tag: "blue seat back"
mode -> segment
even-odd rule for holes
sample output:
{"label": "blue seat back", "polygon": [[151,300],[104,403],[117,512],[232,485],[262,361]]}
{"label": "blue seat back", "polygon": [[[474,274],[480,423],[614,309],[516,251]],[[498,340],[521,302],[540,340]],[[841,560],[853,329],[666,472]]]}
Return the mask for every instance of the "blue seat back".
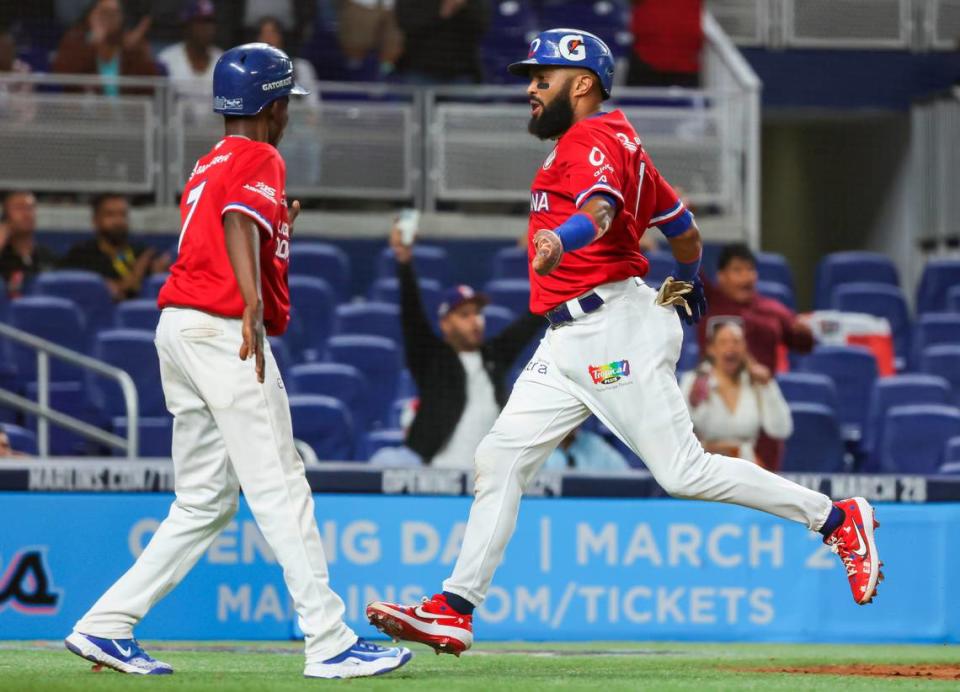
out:
{"label": "blue seat back", "polygon": [[[170,458],[172,454],[172,435],[173,419],[171,415],[160,416],[140,417],[138,424],[138,454],[142,457]],[[115,434],[125,438],[128,431],[128,420],[124,417],[117,417],[112,420]],[[125,456],[125,451],[114,447],[112,451],[114,456]]]}
{"label": "blue seat back", "polygon": [[523,247],[511,246],[500,250],[494,255],[492,279],[529,279],[529,262],[527,249]]}
{"label": "blue seat back", "polygon": [[934,375],[919,373],[910,373],[879,379],[875,382],[871,395],[867,425],[865,430],[863,448],[870,455],[864,470],[874,472],[880,469],[879,444],[883,437],[884,427],[888,411],[898,405],[921,404],[951,404],[953,399],[949,384],[944,378]]}
{"label": "blue seat back", "polygon": [[389,413],[389,407],[396,397],[397,383],[401,367],[400,352],[396,344],[391,340],[381,337],[361,335],[337,335],[328,340],[327,349],[330,362],[350,364],[365,376],[368,384],[370,423],[379,424],[385,421]]}
{"label": "blue seat back", "polygon": [[483,291],[490,299],[492,304],[509,309],[517,315],[523,315],[529,313],[530,287],[528,279],[494,279],[486,284]]}
{"label": "blue seat back", "polygon": [[336,333],[347,334],[365,334],[384,337],[392,340],[402,349],[403,341],[402,326],[400,318],[400,309],[397,304],[385,302],[369,302],[341,305],[336,308],[335,315]]}
{"label": "blue seat back", "polygon": [[292,246],[290,261],[290,273],[324,280],[334,292],[338,302],[347,300],[351,293],[351,270],[349,258],[343,250],[331,244],[319,242],[298,242]]}
{"label": "blue seat back", "polygon": [[644,282],[653,288],[658,290],[662,283],[672,272],[676,262],[671,253],[662,251],[653,251],[646,255],[649,265],[648,273],[643,277]]}
{"label": "blue seat back", "polygon": [[855,346],[821,346],[804,358],[800,365],[800,371],[824,374],[832,379],[837,390],[839,406],[837,412],[846,437],[856,439],[864,429],[866,421],[870,395],[874,383],[878,375],[877,363],[872,353],[863,347]]}
{"label": "blue seat back", "polygon": [[487,305],[483,310],[483,314],[485,321],[485,338],[490,339],[495,337],[501,333],[503,329],[513,322],[516,318],[515,314],[507,308],[495,305]]}
{"label": "blue seat back", "polygon": [[[434,323],[437,318],[437,311],[442,299],[442,286],[438,280],[426,278],[420,278],[418,282],[423,307],[429,319]],[[400,289],[398,280],[394,278],[379,278],[372,284],[369,295],[371,300],[396,304],[400,304]]]}
{"label": "blue seat back", "polygon": [[838,408],[838,398],[836,388],[833,381],[829,376],[819,373],[797,372],[786,372],[778,374],[776,378],[784,398],[790,403],[812,403],[822,405],[833,411],[835,416]]}
{"label": "blue seat back", "polygon": [[795,310],[795,298],[792,290],[789,286],[776,282],[759,280],[756,285],[756,290],[761,295],[776,300],[791,310]]}
{"label": "blue seat back", "polygon": [[815,309],[829,309],[831,297],[836,286],[845,283],[869,282],[899,285],[898,273],[891,260],[884,255],[878,253],[856,251],[832,253],[824,257],[817,265],[815,279]]}
{"label": "blue seat back", "polygon": [[[12,326],[69,349],[82,353],[86,352],[87,339],[86,322],[81,310],[72,300],[48,296],[27,296],[12,301],[9,311],[9,321]],[[23,346],[13,344],[8,341],[6,353],[16,364],[21,381],[33,381],[36,377],[36,352]],[[51,379],[63,381],[81,379],[80,370],[60,360],[51,358],[50,365]]]}
{"label": "blue seat back", "polygon": [[884,318],[889,322],[897,358],[905,362],[910,353],[911,328],[908,308],[903,293],[898,286],[876,283],[845,283],[836,287],[833,292],[831,302],[831,309],[847,312],[860,312]]}
{"label": "blue seat back", "polygon": [[[438,246],[422,245],[418,244],[413,247],[413,264],[418,278],[438,281],[441,285],[445,285],[448,280],[448,258],[446,249]],[[380,254],[377,275],[381,278],[396,278],[396,262],[392,249],[388,247],[382,250]]]}
{"label": "blue seat back", "polygon": [[[160,374],[159,361],[154,342],[154,333],[147,330],[121,329],[99,331],[94,339],[93,356],[127,372],[133,379],[137,392],[140,416],[159,416],[166,412]],[[127,412],[119,383],[88,372],[88,383],[93,399],[109,418],[125,416]]]}
{"label": "blue seat back", "polygon": [[356,426],[364,426],[376,416],[370,409],[372,402],[368,392],[369,387],[365,376],[355,366],[342,363],[323,362],[296,365],[290,369],[289,386],[291,393],[296,394],[329,396],[339,400],[346,404],[353,415]]}
{"label": "blue seat back", "polygon": [[916,305],[918,313],[931,312],[941,312],[947,309],[948,292],[955,287],[960,286],[960,259],[930,259],[925,265],[918,288]]}
{"label": "blue seat back", "polygon": [[125,301],[117,305],[114,314],[114,326],[118,328],[155,330],[159,320],[160,312],[155,299],[144,298]]}
{"label": "blue seat back", "polygon": [[286,341],[291,350],[297,354],[301,354],[310,349],[320,349],[331,333],[336,298],[333,290],[324,279],[309,276],[290,275],[288,279],[292,309],[291,324],[296,319],[296,325],[292,324],[289,336]]}
{"label": "blue seat back", "polygon": [[348,407],[342,402],[332,397],[315,395],[298,395],[289,397],[294,437],[310,445],[321,461],[349,461],[354,459],[354,425]]}
{"label": "blue seat back", "polygon": [[12,450],[15,452],[33,456],[38,454],[37,438],[35,433],[20,426],[12,424],[4,423],[0,427],[6,434]]}
{"label": "blue seat back", "polygon": [[113,320],[114,302],[109,290],[103,278],[94,272],[79,270],[58,270],[40,273],[34,281],[32,289],[34,294],[64,298],[75,302],[83,311],[88,328],[92,331],[111,326]]}
{"label": "blue seat back", "polygon": [[781,254],[769,252],[758,252],[756,255],[756,265],[759,281],[768,281],[778,283],[788,287],[792,292],[795,291],[794,279],[789,265],[785,257]]}
{"label": "blue seat back", "polygon": [[140,298],[157,298],[161,289],[169,276],[168,272],[150,275],[144,282],[140,294]]}
{"label": "blue seat back", "polygon": [[385,447],[395,447],[403,445],[405,441],[405,434],[403,430],[391,428],[368,432],[364,437],[363,450],[361,458],[368,461],[376,452]]}
{"label": "blue seat back", "polygon": [[931,404],[915,404],[895,407],[888,411],[880,446],[882,470],[893,473],[928,474],[936,473],[943,462],[946,444],[949,439],[960,435],[960,408]]}
{"label": "blue seat back", "polygon": [[914,367],[919,367],[922,354],[927,347],[937,345],[960,344],[960,314],[950,313],[937,313],[929,312],[919,316],[914,327],[912,356],[911,361]]}
{"label": "blue seat back", "polygon": [[810,472],[831,473],[843,471],[844,446],[840,431],[839,423],[831,409],[820,404],[808,403],[791,403],[790,408],[793,420],[793,433],[787,441],[781,472]]}
{"label": "blue seat back", "polygon": [[949,382],[955,402],[960,406],[960,345],[954,344],[942,344],[928,347],[923,352],[921,358],[921,368],[923,372],[939,375]]}

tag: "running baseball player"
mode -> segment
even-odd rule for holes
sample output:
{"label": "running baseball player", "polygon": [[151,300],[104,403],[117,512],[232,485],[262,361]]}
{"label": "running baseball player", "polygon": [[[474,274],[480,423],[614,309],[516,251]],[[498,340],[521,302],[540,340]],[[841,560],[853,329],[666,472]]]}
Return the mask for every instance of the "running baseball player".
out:
{"label": "running baseball player", "polygon": [[[374,601],[365,610],[372,624],[393,637],[422,642],[441,652],[459,654],[473,644],[472,613],[483,601],[515,527],[522,491],[558,443],[592,413],[643,459],[659,484],[673,496],[731,503],[759,509],[819,531],[842,560],[855,601],[863,605],[873,599],[880,575],[873,508],[861,497],[837,502],[740,459],[705,453],[694,434],[691,419],[674,374],[683,336],[677,313],[688,323],[697,322],[707,309],[700,279],[701,239],[694,218],[655,167],[633,127],[620,110],[602,111],[613,81],[614,62],[609,48],[595,35],[572,29],[553,29],[540,34],[532,41],[527,59],[509,66],[510,73],[530,78],[527,90],[532,111],[528,129],[537,138],[557,141],[533,180],[528,231],[532,311],[544,315],[551,326],[533,358],[539,366],[523,370],[499,419],[475,452],[476,492],[458,560],[441,593],[412,606]],[[677,265],[658,293],[642,281],[649,266],[638,245],[647,227],[656,226],[669,241]]]}
{"label": "running baseball player", "polygon": [[172,667],[149,656],[133,637],[133,629],[155,603],[175,587],[236,514],[241,488],[261,531],[279,561],[305,636],[305,678],[361,677],[390,672],[412,658],[408,648],[384,648],[362,641],[343,621],[344,604],[330,586],[326,561],[302,460],[295,449],[289,407],[280,373],[264,334],[282,335],[289,321],[288,266],[292,225],[300,209],[297,201],[288,209],[285,194],[285,165],[276,148],[288,122],[288,96],[308,93],[294,82],[292,62],[284,52],[261,43],[241,45],[225,52],[214,67],[214,111],[225,117],[225,136],[195,166],[182,195],[179,257],[159,295],[160,317],[156,337],[166,404],[174,418],[172,450],[176,496],[168,515],[132,567],[91,607],[65,641],[68,649],[84,658],[125,673],[151,675],[173,673]]}

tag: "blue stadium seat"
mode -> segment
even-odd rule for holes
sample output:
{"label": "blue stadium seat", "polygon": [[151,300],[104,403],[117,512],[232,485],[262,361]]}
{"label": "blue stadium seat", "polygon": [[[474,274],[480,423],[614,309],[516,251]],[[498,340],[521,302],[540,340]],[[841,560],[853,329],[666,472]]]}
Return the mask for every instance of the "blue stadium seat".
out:
{"label": "blue stadium seat", "polygon": [[298,242],[293,247],[290,259],[290,273],[315,278],[323,279],[333,289],[336,294],[338,302],[347,300],[351,294],[351,270],[349,258],[343,250],[331,244],[319,242]]}
{"label": "blue stadium seat", "polygon": [[905,364],[910,352],[911,329],[908,308],[903,293],[898,286],[876,283],[843,283],[834,289],[831,301],[831,308],[839,311],[864,313],[884,318],[889,322],[894,343],[896,357],[901,366]]}
{"label": "blue stadium seat", "polygon": [[368,395],[368,385],[365,377],[355,366],[341,363],[326,362],[301,364],[290,368],[289,387],[292,394],[317,395],[334,397],[346,404],[351,411],[358,427],[363,426],[373,417],[369,409],[372,401]]}
{"label": "blue stadium seat", "polygon": [[509,309],[519,316],[529,313],[530,285],[528,279],[494,279],[485,285],[484,292],[490,299],[492,304]]}
{"label": "blue stadium seat", "polygon": [[947,380],[950,384],[955,403],[960,404],[960,344],[942,344],[928,347],[924,350],[921,357],[921,371],[929,373],[939,375]]}
{"label": "blue stadium seat", "polygon": [[[69,349],[82,353],[86,351],[87,335],[85,319],[81,311],[73,301],[62,298],[45,296],[28,296],[12,301],[9,311],[9,325]],[[36,379],[36,352],[30,349],[8,342],[6,353],[16,364],[21,381],[31,381]],[[82,376],[77,368],[58,359],[50,358],[51,379],[63,381],[80,380]]]}
{"label": "blue stadium seat", "polygon": [[[421,299],[428,318],[432,321],[436,321],[438,309],[442,299],[442,286],[437,280],[426,278],[420,278],[419,283]],[[372,284],[369,295],[370,299],[374,301],[400,304],[399,283],[396,278],[379,278]]]}
{"label": "blue stadium seat", "polygon": [[866,282],[899,285],[898,273],[891,260],[884,255],[878,253],[859,251],[839,252],[828,254],[817,264],[815,280],[815,309],[829,309],[833,291],[838,285],[846,283],[861,283]]}
{"label": "blue stadium seat", "polygon": [[149,276],[144,282],[140,294],[139,298],[157,298],[162,287],[169,276],[169,272],[164,272]]}
{"label": "blue stadium seat", "polygon": [[[137,390],[139,411],[142,417],[161,415],[166,411],[160,376],[159,360],[154,343],[154,333],[147,330],[121,329],[111,329],[98,332],[94,340],[93,356],[125,371],[132,377]],[[88,372],[87,381],[94,402],[111,418],[126,415],[126,410],[119,383]]]}
{"label": "blue stadium seat", "polygon": [[864,471],[879,471],[879,443],[882,438],[887,412],[898,405],[921,404],[952,404],[953,400],[949,384],[944,378],[934,375],[915,373],[910,373],[879,379],[875,382],[871,395],[863,447],[870,455]]}
{"label": "blue stadium seat", "polygon": [[[445,285],[448,279],[448,266],[449,262],[446,249],[438,246],[422,245],[417,244],[413,248],[413,262],[417,276],[421,279],[431,279],[438,281],[441,285]],[[383,278],[396,278],[396,264],[393,250],[388,247],[382,250],[379,258],[378,277]]]}
{"label": "blue stadium seat", "polygon": [[359,335],[338,335],[331,338],[326,345],[330,361],[352,365],[365,376],[368,384],[369,409],[371,416],[370,422],[376,425],[386,420],[390,406],[396,397],[397,383],[401,368],[400,353],[396,344],[391,340],[382,337]]}
{"label": "blue stadium seat", "polygon": [[649,263],[649,268],[647,273],[643,278],[644,282],[653,288],[658,290],[662,283],[672,272],[676,262],[672,254],[668,252],[660,251],[654,251],[646,255]]}
{"label": "blue stadium seat", "polygon": [[615,48],[620,42],[618,38],[630,24],[628,12],[629,4],[621,0],[542,0],[539,14],[541,27],[575,27],[596,34],[605,40],[614,52],[615,58],[622,53]]}
{"label": "blue stadium seat", "polygon": [[500,249],[494,257],[492,279],[529,279],[529,264],[528,253],[525,247],[512,246]]}
{"label": "blue stadium seat", "polygon": [[403,343],[402,326],[400,318],[400,309],[397,304],[382,302],[369,302],[340,305],[336,309],[336,332],[344,334],[365,334],[385,337],[393,340],[403,351]]}
{"label": "blue stadium seat", "polygon": [[500,334],[504,328],[513,322],[516,318],[515,314],[507,308],[494,305],[489,305],[484,308],[483,313],[485,320],[485,338],[490,339]]}
{"label": "blue stadium seat", "polygon": [[[72,416],[97,427],[106,427],[107,423],[100,411],[90,400],[89,389],[83,381],[52,381],[49,388],[49,404],[52,409]],[[68,455],[80,456],[103,453],[100,444],[52,423],[50,427],[49,446],[50,453],[57,456]],[[26,387],[26,396],[33,401],[38,401],[38,387],[36,382],[29,382]],[[37,429],[37,418],[27,415],[26,427],[32,430]]]}
{"label": "blue stadium seat", "polygon": [[310,445],[321,461],[349,461],[354,459],[354,424],[348,408],[344,403],[332,397],[315,395],[294,395],[289,398],[293,427],[294,437]]}
{"label": "blue stadium seat", "polygon": [[288,347],[281,337],[269,337],[265,340],[268,342],[275,361],[282,377],[286,380],[288,373],[293,361]]}
{"label": "blue stadium seat", "polygon": [[118,328],[155,330],[159,320],[160,312],[155,299],[136,299],[122,302],[116,306],[114,313],[114,326]]}
{"label": "blue stadium seat", "polygon": [[756,285],[756,290],[762,296],[776,300],[792,310],[795,310],[795,299],[793,291],[789,286],[776,282],[759,280]]}
{"label": "blue stadium seat", "polygon": [[955,407],[931,404],[916,404],[894,407],[888,412],[880,445],[881,469],[893,473],[928,474],[936,473],[942,463],[947,440],[960,435],[960,410]]}
{"label": "blue stadium seat", "polygon": [[947,311],[954,313],[960,313],[960,284],[949,289],[947,295]]}
{"label": "blue stadium seat", "polygon": [[291,303],[294,311],[291,315],[291,323],[296,319],[296,325],[291,324],[290,335],[285,340],[293,353],[302,354],[311,349],[320,349],[332,330],[335,295],[333,290],[324,279],[296,274],[289,276],[289,284]]}
{"label": "blue stadium seat", "polygon": [[960,436],[949,438],[945,444],[944,457],[944,464],[958,464],[958,472],[960,472]]}
{"label": "blue stadium seat", "polygon": [[930,346],[946,344],[960,344],[960,314],[950,313],[932,313],[920,314],[914,326],[913,344],[911,361],[914,367],[919,367],[922,354],[925,349]]}
{"label": "blue stadium seat", "polygon": [[3,423],[0,427],[6,434],[12,450],[19,453],[34,456],[38,454],[37,439],[35,433],[17,425]]}
{"label": "blue stadium seat", "polygon": [[397,396],[401,398],[416,398],[418,394],[417,386],[409,369],[405,367],[401,371],[398,378],[397,392]]}
{"label": "blue stadium seat", "polygon": [[829,376],[817,373],[797,372],[785,372],[775,376],[784,398],[791,404],[796,403],[814,403],[827,407],[836,414],[838,407],[838,398],[836,388],[833,381]]}
{"label": "blue stadium seat", "polygon": [[784,256],[778,253],[766,252],[758,252],[756,255],[756,265],[759,281],[766,281],[778,283],[788,287],[793,293],[795,290],[795,285],[791,269]]}
{"label": "blue stadium seat", "polygon": [[684,372],[695,368],[700,362],[700,357],[699,344],[696,325],[688,325],[681,321],[681,326],[683,333],[683,337],[680,355],[676,368],[678,372]]}
{"label": "blue stadium seat", "polygon": [[960,286],[960,259],[930,259],[925,265],[917,293],[917,313],[940,312],[947,310],[948,291],[954,287]]}
{"label": "blue stadium seat", "polygon": [[843,471],[844,445],[841,437],[839,423],[831,409],[821,404],[797,402],[789,404],[793,420],[793,434],[787,441],[781,472],[810,472],[831,473]]}
{"label": "blue stadium seat", "polygon": [[[161,416],[141,417],[138,422],[138,454],[142,457],[148,457],[171,458],[173,417],[169,415]],[[128,423],[126,417],[114,417],[113,422],[113,430],[116,435],[125,438],[128,430]],[[125,451],[118,448],[113,448],[111,453],[115,456],[125,456]]]}
{"label": "blue stadium seat", "polygon": [[405,441],[405,434],[403,430],[390,428],[368,432],[364,437],[362,453],[359,455],[362,460],[369,460],[376,452],[385,447],[395,447],[403,445]]}
{"label": "blue stadium seat", "polygon": [[72,301],[82,308],[86,323],[91,332],[111,326],[113,320],[114,302],[103,278],[94,272],[78,270],[59,270],[40,273],[33,282],[33,294],[63,298]]}
{"label": "blue stadium seat", "polygon": [[822,346],[817,348],[800,363],[800,371],[819,373],[831,377],[837,390],[839,407],[837,411],[846,438],[855,440],[860,438],[865,426],[870,395],[874,383],[878,375],[877,363],[873,354],[865,348],[857,346]]}

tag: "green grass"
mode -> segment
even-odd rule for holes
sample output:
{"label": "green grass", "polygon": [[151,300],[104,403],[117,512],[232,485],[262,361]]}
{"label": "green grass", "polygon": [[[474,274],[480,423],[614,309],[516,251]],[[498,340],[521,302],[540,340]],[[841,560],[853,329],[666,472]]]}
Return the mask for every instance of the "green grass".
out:
{"label": "green grass", "polygon": [[238,691],[287,690],[339,686],[348,690],[405,690],[449,692],[492,690],[698,690],[754,689],[761,690],[812,690],[957,689],[958,681],[778,674],[742,672],[743,668],[795,667],[852,663],[912,664],[923,663],[960,664],[960,646],[895,646],[767,645],[594,642],[579,644],[500,643],[479,645],[461,658],[434,655],[431,649],[415,646],[415,658],[402,671],[374,679],[339,681],[304,680],[301,676],[303,662],[299,645],[279,642],[143,642],[148,651],[176,668],[175,676],[144,679],[107,671],[91,673],[90,664],[65,651],[58,642],[0,642],[0,690],[58,690],[107,692],[122,689]]}

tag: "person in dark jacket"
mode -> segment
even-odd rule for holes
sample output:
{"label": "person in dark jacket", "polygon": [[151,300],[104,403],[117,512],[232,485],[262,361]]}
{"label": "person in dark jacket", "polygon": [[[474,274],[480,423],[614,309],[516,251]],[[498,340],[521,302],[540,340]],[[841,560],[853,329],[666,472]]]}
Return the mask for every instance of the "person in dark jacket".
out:
{"label": "person in dark jacket", "polygon": [[404,52],[397,65],[398,76],[405,82],[417,84],[466,84],[483,82],[479,48],[480,42],[488,27],[489,19],[489,0],[396,0],[395,13],[397,24],[404,34]]}
{"label": "person in dark jacket", "polygon": [[405,450],[399,455],[393,450],[372,460],[390,463],[423,463],[438,467],[472,468],[475,448],[490,429],[506,402],[509,392],[506,380],[512,365],[530,341],[545,329],[544,319],[528,313],[509,325],[496,337],[485,341],[482,308],[489,300],[464,284],[446,290],[438,311],[441,337],[435,333],[425,312],[412,262],[412,246],[402,244],[399,231],[391,233],[391,245],[395,254],[401,294],[401,316],[407,364],[419,391],[419,402],[416,415],[408,430]]}

